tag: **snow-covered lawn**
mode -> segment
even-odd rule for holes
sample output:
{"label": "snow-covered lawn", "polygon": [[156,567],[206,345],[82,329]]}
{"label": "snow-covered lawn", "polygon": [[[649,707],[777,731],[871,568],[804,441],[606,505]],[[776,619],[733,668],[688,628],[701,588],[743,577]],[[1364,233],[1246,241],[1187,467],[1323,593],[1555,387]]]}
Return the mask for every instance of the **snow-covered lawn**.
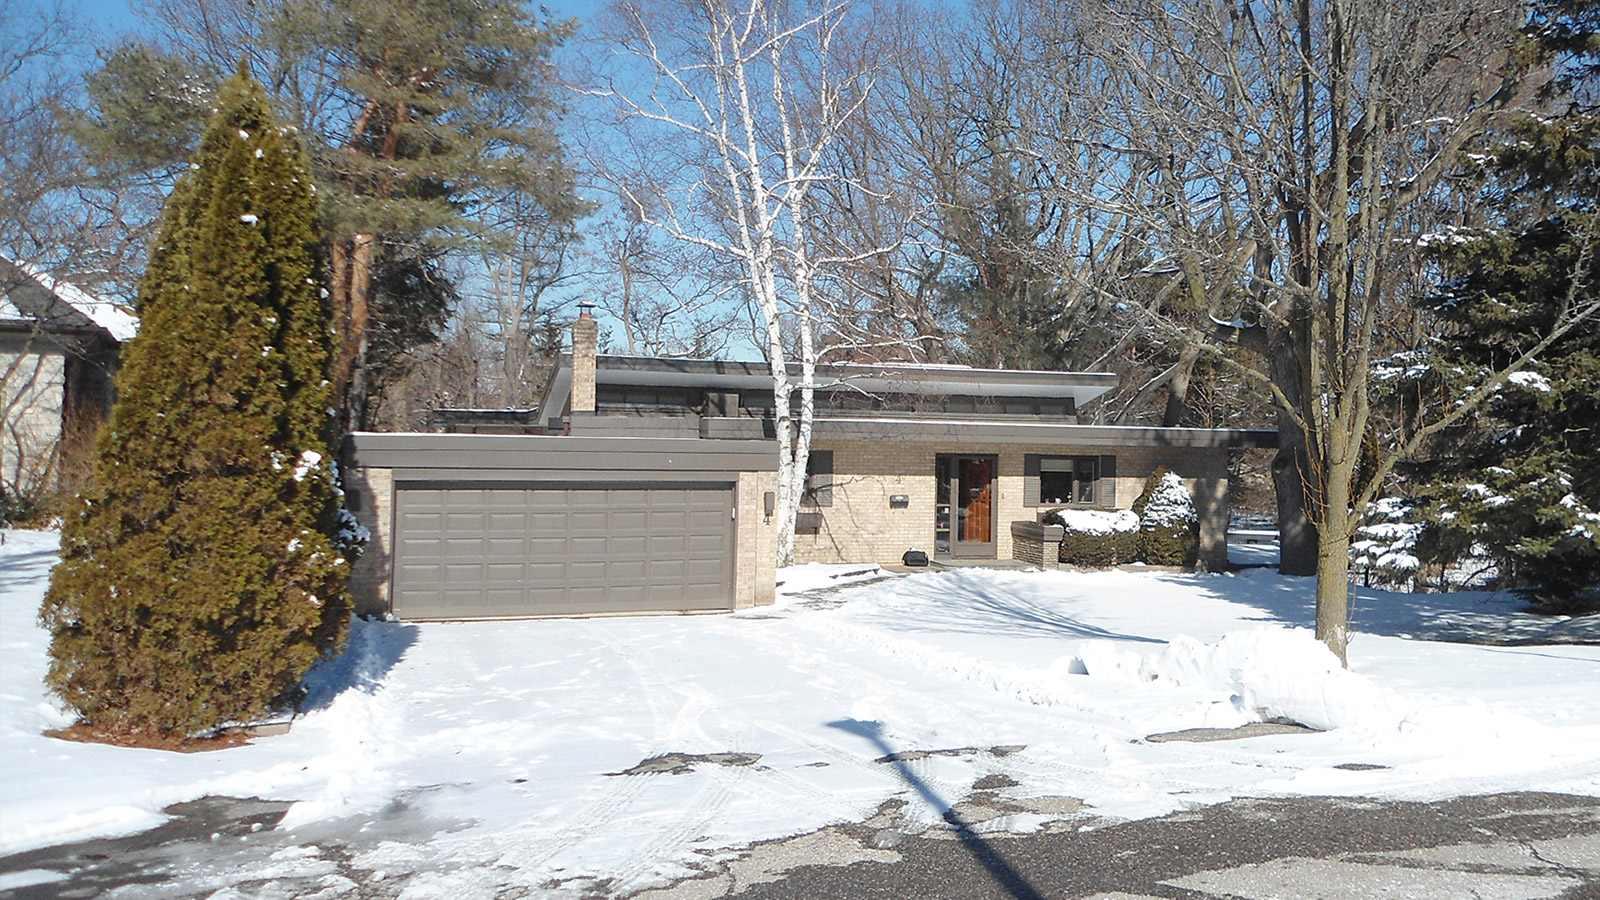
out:
{"label": "snow-covered lawn", "polygon": [[[983,777],[1026,811],[991,819],[981,828],[1028,831],[1071,816],[1075,828],[1106,818],[1144,817],[1240,795],[1309,794],[1425,798],[1514,789],[1600,793],[1600,622],[1522,616],[1511,599],[1483,594],[1409,596],[1360,592],[1348,673],[1310,637],[1312,584],[1259,569],[1226,576],[1124,571],[1087,574],[965,570],[847,584],[849,567],[790,568],[777,605],[731,615],[435,624],[356,622],[347,654],[314,674],[311,700],[288,734],[232,749],[192,755],[67,743],[40,734],[69,720],[42,691],[46,639],[34,621],[56,545],[53,534],[8,531],[0,560],[0,853],[154,826],[166,805],[210,794],[294,801],[283,828],[353,832],[403,806],[412,833],[375,840],[354,861],[359,867],[424,878],[436,890],[466,897],[488,884],[566,885],[574,894],[600,877],[624,891],[682,875],[707,852],[870,817],[888,800],[904,800],[905,827],[932,826]],[[1148,735],[1194,728],[1228,728],[1279,715],[1328,730],[1214,743],[1146,741]],[[756,754],[682,761],[682,773],[620,774],[648,759],[671,754]],[[1040,797],[1081,797],[1087,810],[1035,802]]]}

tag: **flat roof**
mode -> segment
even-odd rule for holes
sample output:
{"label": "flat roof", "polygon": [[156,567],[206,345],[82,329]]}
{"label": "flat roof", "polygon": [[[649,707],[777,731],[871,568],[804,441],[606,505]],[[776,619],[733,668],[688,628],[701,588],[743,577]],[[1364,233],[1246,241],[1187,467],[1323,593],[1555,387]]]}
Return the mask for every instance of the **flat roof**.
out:
{"label": "flat roof", "polygon": [[[819,391],[882,394],[989,397],[1072,400],[1079,407],[1116,387],[1119,377],[1112,373],[993,369],[948,365],[926,365],[904,362],[829,364],[816,366],[816,386]],[[603,355],[596,357],[596,385],[699,388],[729,390],[772,390],[773,372],[766,362],[754,362]],[[558,412],[565,408],[571,385],[571,354],[563,354],[540,407]],[[792,384],[802,376],[800,363],[789,363],[787,371]]]}
{"label": "flat roof", "polygon": [[439,472],[484,472],[488,471],[561,473],[582,476],[586,473],[653,473],[667,468],[680,473],[726,474],[750,471],[776,471],[779,463],[770,443],[762,441],[640,437],[354,432],[345,438],[360,466]]}
{"label": "flat roof", "polygon": [[1272,429],[1217,429],[1144,426],[1121,426],[981,420],[870,418],[819,418],[813,422],[814,439],[854,440],[959,441],[991,443],[1046,444],[1114,447],[1125,446],[1209,448],[1277,448],[1278,432]]}

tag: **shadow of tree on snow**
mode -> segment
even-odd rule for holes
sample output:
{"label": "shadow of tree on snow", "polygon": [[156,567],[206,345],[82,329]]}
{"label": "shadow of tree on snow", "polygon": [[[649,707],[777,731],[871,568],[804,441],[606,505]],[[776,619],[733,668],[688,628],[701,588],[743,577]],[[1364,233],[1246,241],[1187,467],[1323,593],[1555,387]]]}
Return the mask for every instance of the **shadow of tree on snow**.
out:
{"label": "shadow of tree on snow", "polygon": [[385,677],[398,663],[418,638],[419,627],[412,624],[374,621],[357,618],[353,620],[346,648],[339,656],[319,663],[304,679],[303,684],[307,693],[300,706],[300,713],[327,708],[336,697],[348,690],[358,690],[372,694],[380,688]]}

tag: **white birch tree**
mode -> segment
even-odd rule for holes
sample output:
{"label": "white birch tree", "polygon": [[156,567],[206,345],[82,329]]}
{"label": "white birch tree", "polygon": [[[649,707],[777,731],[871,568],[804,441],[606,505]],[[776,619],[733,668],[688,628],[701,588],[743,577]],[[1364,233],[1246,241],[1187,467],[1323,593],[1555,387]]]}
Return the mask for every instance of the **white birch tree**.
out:
{"label": "white birch tree", "polygon": [[611,6],[589,94],[617,116],[621,131],[608,131],[593,155],[607,157],[599,173],[632,216],[676,240],[706,250],[719,261],[751,308],[772,382],[779,468],[776,514],[780,565],[793,560],[795,520],[803,493],[814,418],[817,363],[828,347],[826,328],[841,267],[884,252],[880,247],[841,248],[815,226],[827,185],[847,177],[826,167],[830,149],[870,97],[881,62],[841,52],[861,19],[842,0],[677,0],[658,3],[623,0]]}

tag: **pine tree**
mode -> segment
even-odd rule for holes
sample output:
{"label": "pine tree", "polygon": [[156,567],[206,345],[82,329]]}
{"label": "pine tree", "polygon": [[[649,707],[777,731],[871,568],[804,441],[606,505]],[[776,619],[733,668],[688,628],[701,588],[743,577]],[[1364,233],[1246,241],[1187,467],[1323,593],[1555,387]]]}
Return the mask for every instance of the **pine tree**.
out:
{"label": "pine tree", "polygon": [[[1442,324],[1440,340],[1408,364],[1419,373],[1412,388],[1452,396],[1518,357],[1559,319],[1600,301],[1600,111],[1594,91],[1600,72],[1600,4],[1589,0],[1546,0],[1535,5],[1534,36],[1565,73],[1556,83],[1565,107],[1559,115],[1525,120],[1510,131],[1489,175],[1484,204],[1511,227],[1458,232],[1439,242],[1442,261],[1460,276],[1446,285],[1432,310]],[[1534,367],[1515,375],[1477,417],[1444,436],[1433,456],[1413,472],[1416,492],[1431,503],[1433,521],[1418,543],[1419,551],[1435,561],[1452,561],[1476,544],[1497,561],[1503,586],[1514,588],[1549,611],[1568,613],[1600,609],[1600,319],[1592,318],[1543,351]]]}
{"label": "pine tree", "polygon": [[[91,108],[75,119],[75,136],[101,161],[98,174],[117,184],[160,176],[180,154],[220,66],[247,54],[271,85],[277,109],[303,132],[321,188],[334,323],[342,338],[333,371],[349,428],[367,427],[367,406],[404,367],[383,365],[397,336],[413,345],[438,340],[450,312],[439,291],[429,289],[456,268],[441,263],[461,249],[507,254],[519,237],[554,260],[573,239],[572,222],[586,211],[557,136],[552,54],[574,27],[518,0],[173,0],[156,13],[168,30],[158,51],[138,42],[113,49],[86,82]],[[420,268],[427,282],[406,277]],[[408,282],[418,293],[395,293]]]}
{"label": "pine tree", "polygon": [[162,230],[139,291],[141,332],[127,348],[115,408],[98,446],[93,487],[63,527],[62,550],[40,616],[52,636],[48,684],[88,725],[102,732],[189,736],[231,721],[255,718],[287,699],[314,661],[340,644],[348,614],[344,582],[348,567],[334,540],[340,512],[329,446],[332,338],[323,292],[316,201],[308,161],[294,134],[276,125],[262,89],[244,67],[224,85],[190,171],[177,185],[164,208]]}

